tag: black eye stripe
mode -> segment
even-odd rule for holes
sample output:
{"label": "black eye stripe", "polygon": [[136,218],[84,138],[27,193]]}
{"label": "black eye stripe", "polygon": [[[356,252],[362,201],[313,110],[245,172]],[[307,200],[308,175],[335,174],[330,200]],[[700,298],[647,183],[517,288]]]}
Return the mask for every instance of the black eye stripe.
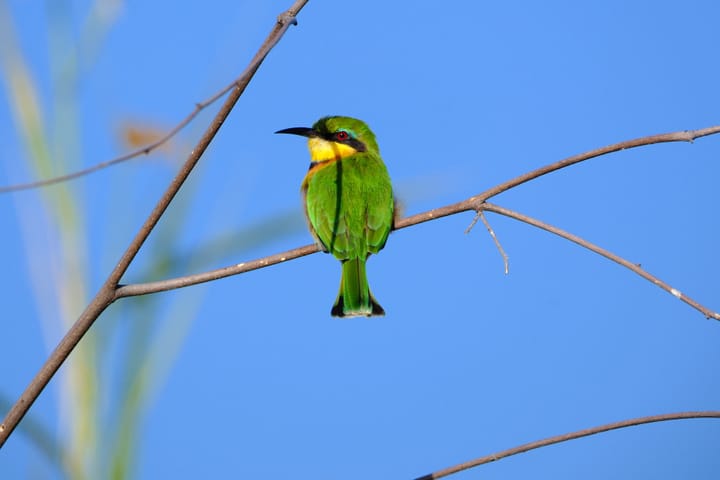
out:
{"label": "black eye stripe", "polygon": [[[343,130],[340,130],[336,132],[328,132],[321,135],[322,138],[329,141],[340,143],[347,145],[353,148],[359,152],[363,152],[368,151],[364,143],[350,135],[349,133]],[[340,138],[338,134],[343,134],[344,138]]]}
{"label": "black eye stripe", "polygon": [[366,148],[364,144],[358,140],[354,138],[350,138],[349,140],[342,142],[352,147],[359,152],[365,152]]}

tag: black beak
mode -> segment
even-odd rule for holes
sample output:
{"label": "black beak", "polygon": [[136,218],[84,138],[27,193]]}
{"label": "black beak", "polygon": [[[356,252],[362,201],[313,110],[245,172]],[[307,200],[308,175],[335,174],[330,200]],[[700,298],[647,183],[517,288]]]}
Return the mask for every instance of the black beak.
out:
{"label": "black beak", "polygon": [[288,128],[276,131],[275,134],[292,134],[306,137],[310,138],[311,137],[317,137],[320,135],[314,129],[306,127],[291,127],[293,128]]}

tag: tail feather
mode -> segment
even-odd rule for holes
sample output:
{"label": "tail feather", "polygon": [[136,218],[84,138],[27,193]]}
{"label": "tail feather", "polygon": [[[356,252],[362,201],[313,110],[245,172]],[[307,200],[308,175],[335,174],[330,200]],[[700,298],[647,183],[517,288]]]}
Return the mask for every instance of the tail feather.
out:
{"label": "tail feather", "polygon": [[342,266],[342,273],[339,293],[335,303],[332,308],[331,315],[336,317],[373,316],[382,316],[385,314],[384,310],[375,299],[370,291],[366,275],[366,259],[362,258],[354,259],[343,261]]}

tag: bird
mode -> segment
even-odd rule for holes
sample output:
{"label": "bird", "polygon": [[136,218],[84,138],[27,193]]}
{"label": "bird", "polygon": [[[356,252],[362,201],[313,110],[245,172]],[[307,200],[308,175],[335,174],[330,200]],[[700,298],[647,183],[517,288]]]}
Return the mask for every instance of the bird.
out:
{"label": "bird", "polygon": [[371,254],[376,254],[384,248],[394,222],[395,203],[390,176],[381,156],[375,136],[365,122],[355,118],[343,116],[326,116],[316,121],[312,127],[294,127],[281,130],[274,133],[299,135],[308,138],[308,148],[310,152],[310,166],[301,186],[305,214],[311,234],[322,249],[341,261],[342,269],[339,292],[331,311],[333,317],[383,316],[386,312],[371,293],[366,274],[366,261]]}

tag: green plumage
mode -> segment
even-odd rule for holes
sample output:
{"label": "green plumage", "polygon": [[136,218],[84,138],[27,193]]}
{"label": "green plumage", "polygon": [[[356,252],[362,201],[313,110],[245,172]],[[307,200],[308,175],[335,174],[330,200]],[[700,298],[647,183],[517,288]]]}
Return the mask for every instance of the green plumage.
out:
{"label": "green plumage", "polygon": [[393,200],[390,180],[385,167],[379,155],[367,152],[355,154],[320,168],[309,176],[305,198],[307,215],[314,234],[326,250],[343,262],[340,292],[332,311],[333,316],[381,315],[385,312],[375,300],[370,292],[366,276],[365,262],[369,254],[379,252],[384,246],[392,225],[393,209]]}
{"label": "green plumage", "polygon": [[300,134],[309,137],[312,162],[302,188],[304,195],[306,213],[311,231],[322,247],[342,262],[342,274],[339,295],[330,313],[334,316],[343,317],[384,315],[384,311],[370,292],[366,276],[366,261],[369,255],[378,252],[384,247],[393,224],[394,202],[390,178],[380,155],[374,135],[362,121],[347,117],[325,117],[314,124],[312,129],[288,129],[280,132]]}

